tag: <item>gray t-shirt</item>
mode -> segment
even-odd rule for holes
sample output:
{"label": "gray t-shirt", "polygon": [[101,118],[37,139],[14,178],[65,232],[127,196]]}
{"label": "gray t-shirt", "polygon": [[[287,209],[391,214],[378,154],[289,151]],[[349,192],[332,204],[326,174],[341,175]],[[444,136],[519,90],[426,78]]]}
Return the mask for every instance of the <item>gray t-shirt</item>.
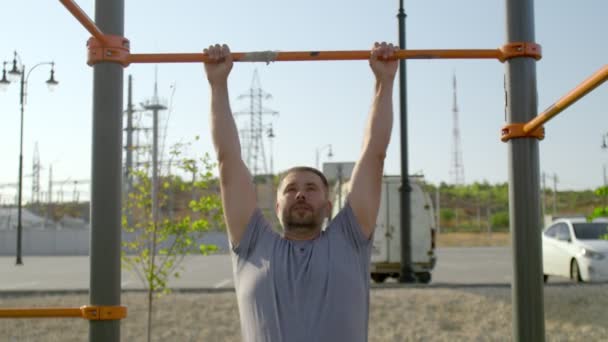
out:
{"label": "gray t-shirt", "polygon": [[301,241],[286,240],[272,230],[259,209],[255,211],[238,246],[231,248],[236,292],[239,309],[243,340],[249,342],[336,342],[345,341],[352,342],[368,340],[369,294],[369,268],[373,238],[366,239],[354,215],[351,207],[347,204],[330,223],[324,232],[315,240]]}

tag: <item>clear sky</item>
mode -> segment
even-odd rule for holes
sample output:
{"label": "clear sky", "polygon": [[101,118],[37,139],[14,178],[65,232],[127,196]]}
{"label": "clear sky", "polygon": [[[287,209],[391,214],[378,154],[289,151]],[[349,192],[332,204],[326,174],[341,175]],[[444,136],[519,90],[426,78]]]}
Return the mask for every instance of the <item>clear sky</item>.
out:
{"label": "clear sky", "polygon": [[[398,41],[397,22],[398,1],[333,0],[285,1],[274,0],[240,1],[149,0],[145,1],[126,1],[125,35],[131,42],[131,53],[174,52],[198,52],[211,43],[227,42],[234,51],[355,50],[370,49],[374,41]],[[5,5],[0,26],[0,60],[12,60],[13,50],[17,50],[27,68],[46,60],[54,60],[59,87],[51,94],[46,88],[49,69],[44,66],[35,69],[29,78],[28,101],[25,110],[24,163],[24,197],[30,198],[33,151],[37,141],[42,165],[41,186],[46,192],[49,165],[53,165],[53,175],[56,180],[90,179],[92,116],[92,68],[86,65],[86,41],[90,36],[59,2],[24,0]],[[457,76],[461,140],[466,181],[505,182],[508,176],[507,145],[499,140],[500,129],[505,124],[503,80],[506,67],[496,60],[412,60],[408,62],[409,157],[411,173],[422,173],[429,182],[449,182],[452,157],[452,74]],[[230,78],[230,94],[233,111],[247,109],[250,103],[236,98],[249,91],[254,69],[258,70],[263,89],[274,97],[263,105],[279,112],[279,116],[265,119],[273,124],[276,136],[273,145],[274,170],[282,170],[294,165],[315,165],[316,149],[331,143],[334,155],[331,161],[353,161],[359,156],[365,120],[371,105],[373,78],[366,61],[344,62],[286,62],[266,64],[236,63]],[[608,4],[605,0],[566,1],[562,0],[536,0],[535,5],[535,35],[543,50],[543,59],[537,63],[538,107],[539,113],[608,62],[606,41]],[[603,85],[546,125],[546,139],[540,143],[540,162],[542,171],[559,176],[558,189],[594,189],[603,183],[603,166],[608,160],[608,150],[601,150],[602,135],[607,132],[608,85]],[[413,49],[498,48],[505,43],[505,1],[471,0],[406,0],[407,47]],[[158,66],[159,94],[172,102],[167,129],[167,144],[202,137],[187,153],[195,155],[213,151],[209,135],[209,89],[201,64],[164,64]],[[17,182],[19,135],[19,86],[13,83],[6,92],[0,93],[0,184]],[[141,103],[152,95],[155,65],[131,65],[125,71],[125,86],[128,74],[134,77],[134,102]],[[400,174],[400,149],[397,87],[395,87],[395,124],[386,164],[386,174]],[[94,0],[81,0],[77,3],[94,19]],[[12,189],[0,187],[3,202]],[[325,149],[320,160],[328,161]]]}

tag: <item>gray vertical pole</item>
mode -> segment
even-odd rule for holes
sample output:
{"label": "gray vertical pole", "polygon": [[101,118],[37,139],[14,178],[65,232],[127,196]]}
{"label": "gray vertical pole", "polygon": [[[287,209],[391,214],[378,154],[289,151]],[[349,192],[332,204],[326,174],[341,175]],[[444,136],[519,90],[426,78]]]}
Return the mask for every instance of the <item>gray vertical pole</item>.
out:
{"label": "gray vertical pole", "polygon": [[[127,136],[127,142],[125,150],[126,154],[126,165],[124,169],[124,176],[123,182],[125,182],[123,190],[124,196],[123,198],[126,203],[133,188],[133,178],[132,174],[133,168],[133,114],[134,112],[132,98],[132,76],[128,75],[128,93],[127,116],[127,126],[126,130]],[[131,208],[126,207],[126,211],[127,227],[132,227],[132,215]]]}
{"label": "gray vertical pole", "polygon": [[[509,165],[509,182],[510,228],[512,235],[513,276],[512,291],[513,341],[529,341],[540,342],[545,340],[544,325],[542,251],[540,228],[541,224],[540,210],[539,157],[538,140],[534,138],[518,138],[508,141]],[[530,57],[512,58],[506,62],[507,123],[525,123],[537,115],[537,97],[535,60]],[[508,42],[534,42],[534,6],[532,0],[506,0],[506,8],[507,38]]]}
{"label": "gray vertical pole", "polygon": [[[151,187],[152,209],[152,218],[155,226],[158,221],[158,189],[159,191],[158,182],[159,184],[158,175],[158,129],[159,131],[158,120],[159,110],[154,108],[153,113],[153,131],[152,164],[152,182]],[[153,249],[156,246],[152,246]]]}
{"label": "gray vertical pole", "polygon": [[[410,197],[411,189],[409,183],[407,131],[407,92],[406,63],[406,59],[400,59],[399,63],[399,74],[400,116],[401,156],[401,175],[402,185],[400,194],[401,230],[401,266],[399,282],[404,283],[411,283],[416,281],[412,273],[411,264],[411,220]],[[402,51],[406,49],[405,28],[405,20],[406,16],[403,6],[403,0],[399,0],[399,12],[397,16],[399,24],[399,47]]]}
{"label": "gray vertical pole", "polygon": [[[121,304],[121,262],[120,258],[121,242],[121,201],[122,169],[122,119],[123,97],[123,67],[116,63],[99,63],[94,66],[93,91],[93,132],[92,155],[91,220],[90,279],[90,305],[116,306]],[[97,0],[95,8],[95,22],[104,33],[124,36],[124,0]],[[94,342],[120,341],[120,321],[116,320],[100,321],[90,320],[89,341]]]}
{"label": "gray vertical pole", "polygon": [[132,77],[130,74],[128,77],[128,93],[127,116],[127,126],[126,130],[127,134],[126,157],[126,167],[124,173],[126,180],[126,193],[129,194],[132,189],[132,177],[131,173],[133,168],[133,114],[134,112],[132,98]]}
{"label": "gray vertical pole", "polygon": [[[123,172],[123,201],[128,201],[129,196],[133,190],[133,113],[133,77],[129,75],[127,90],[127,144],[125,147],[125,152],[126,156],[125,161],[125,166]],[[127,227],[133,227],[133,216],[131,210],[127,204],[125,214],[127,218]]]}
{"label": "gray vertical pole", "polygon": [[[18,185],[18,206],[17,229],[16,261],[16,265],[23,265],[22,256],[22,232],[23,228],[22,223],[22,210],[23,172],[23,141],[24,119],[24,110],[25,102],[24,98],[25,94],[25,72],[26,70],[25,65],[22,65],[20,88],[20,140]],[[16,51],[14,56],[17,56]]]}

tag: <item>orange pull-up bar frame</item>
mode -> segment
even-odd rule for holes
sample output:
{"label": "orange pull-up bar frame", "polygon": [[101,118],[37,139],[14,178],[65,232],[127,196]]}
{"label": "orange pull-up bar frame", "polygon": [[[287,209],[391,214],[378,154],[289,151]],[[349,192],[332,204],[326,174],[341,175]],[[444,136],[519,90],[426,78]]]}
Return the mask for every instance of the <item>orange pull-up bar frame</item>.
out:
{"label": "orange pull-up bar frame", "polygon": [[127,317],[127,308],[124,306],[83,306],[79,308],[30,308],[0,309],[0,319],[3,318],[82,318],[88,320],[119,320]]}
{"label": "orange pull-up bar frame", "polygon": [[523,130],[526,133],[533,131],[558,114],[599,86],[607,80],[608,80],[608,65],[606,65],[599,70],[572,90],[557,101],[536,117],[524,125]]}
{"label": "orange pull-up bar frame", "polygon": [[[130,45],[127,38],[104,34],[77,4],[72,0],[59,0],[73,15],[93,36],[87,43],[89,49],[88,64],[92,65],[102,62],[116,62],[126,67],[132,63],[157,63],[210,62],[209,57],[202,53],[130,54]],[[496,59],[502,62],[515,57],[531,57],[537,60],[541,59],[541,48],[539,44],[528,42],[513,42],[496,49],[438,50],[398,50],[391,59]],[[544,130],[542,125],[604,82],[608,79],[608,66],[605,66],[528,123],[516,123],[504,126],[501,132],[501,141],[507,141],[513,138],[526,137],[544,138]],[[232,53],[233,60],[237,62],[256,62],[295,61],[348,60],[368,60],[371,52],[363,49],[353,51],[303,51],[281,52],[272,51],[250,52],[238,52]]]}
{"label": "orange pull-up bar frame", "polygon": [[608,78],[608,65],[606,65],[554,103],[533,119],[526,123],[521,123],[509,125],[503,127],[501,141],[507,141],[513,138],[524,137],[536,137],[540,139],[544,138],[544,131],[541,126],[548,121],[606,81]]}
{"label": "orange pull-up bar frame", "polygon": [[[134,54],[130,54],[128,38],[104,34],[73,0],[59,0],[73,15],[93,36],[88,42],[89,53],[88,58],[88,64],[92,65],[102,62],[116,62],[126,67],[133,63],[167,63],[210,62],[209,57],[202,53]],[[397,51],[391,59],[496,59],[502,62],[510,58],[526,56],[541,59],[541,48],[538,44],[522,42],[520,43],[511,43],[497,49],[441,50],[407,50]],[[264,62],[268,63],[278,61],[317,61],[340,60],[368,60],[371,52],[367,50],[356,50],[354,51],[304,51],[282,52],[271,51],[251,52],[238,52],[232,53],[233,60],[237,62]]]}

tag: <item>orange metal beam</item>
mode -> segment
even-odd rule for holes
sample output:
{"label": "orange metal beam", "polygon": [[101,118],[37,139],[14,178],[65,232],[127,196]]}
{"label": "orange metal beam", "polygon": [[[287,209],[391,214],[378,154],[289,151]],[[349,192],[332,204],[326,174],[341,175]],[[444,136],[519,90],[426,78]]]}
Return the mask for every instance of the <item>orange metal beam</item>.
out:
{"label": "orange metal beam", "polygon": [[608,79],[608,65],[606,65],[576,87],[549,107],[543,112],[527,123],[523,127],[524,135],[534,131],[555,116],[567,108],[581,98],[596,88]]}
{"label": "orange metal beam", "polygon": [[[202,53],[135,54],[130,54],[129,47],[129,41],[123,37],[105,35],[76,3],[72,0],[59,0],[72,14],[94,37],[88,40],[89,52],[88,64],[92,65],[101,62],[115,62],[127,66],[132,63],[154,63],[209,62],[208,57]],[[532,57],[539,60],[541,56],[541,47],[534,43],[514,42],[497,49],[469,49],[439,50],[409,50],[397,51],[391,59],[497,59],[502,62],[512,57]],[[367,60],[370,56],[370,50],[356,50],[354,51],[306,51],[284,52],[267,51],[257,52],[241,52],[232,54],[233,60],[237,62],[264,62],[268,63],[276,61],[316,61],[339,60]]]}
{"label": "orange metal beam", "polygon": [[78,5],[72,0],[59,0],[85,28],[90,33],[101,42],[106,46],[107,42],[103,33],[96,25]]}
{"label": "orange metal beam", "polygon": [[[238,52],[232,53],[232,57],[235,62],[261,62],[290,61],[319,61],[342,60],[367,60],[370,56],[370,50],[356,50],[352,51],[302,51],[280,52],[271,51],[251,52]],[[473,58],[484,59],[493,59],[504,60],[506,55],[501,49],[473,49],[471,50],[405,50],[397,51],[392,59],[469,59]],[[166,54],[131,54],[128,58],[128,63],[153,63],[206,62],[210,59],[202,53],[168,53]]]}
{"label": "orange metal beam", "polygon": [[59,318],[78,317],[82,317],[81,312],[79,308],[21,308],[17,309],[0,309],[0,318]]}
{"label": "orange metal beam", "polygon": [[89,320],[118,320],[127,317],[127,308],[123,306],[83,306],[79,308],[26,308],[0,309],[0,318],[81,318]]}

